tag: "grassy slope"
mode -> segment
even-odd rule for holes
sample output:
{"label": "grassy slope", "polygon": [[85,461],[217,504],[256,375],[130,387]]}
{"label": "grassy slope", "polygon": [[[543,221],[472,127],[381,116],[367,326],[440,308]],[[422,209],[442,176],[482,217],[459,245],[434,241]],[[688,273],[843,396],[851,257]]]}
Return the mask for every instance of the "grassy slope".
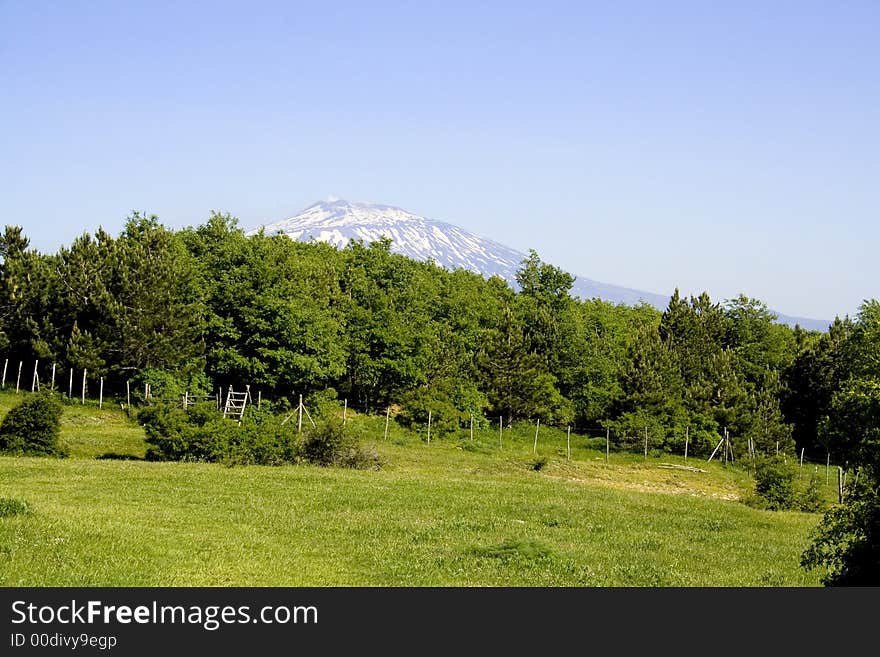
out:
{"label": "grassy slope", "polygon": [[[760,512],[735,501],[748,490],[749,477],[738,468],[691,462],[710,471],[698,473],[658,468],[661,462],[682,461],[670,456],[645,460],[638,455],[613,454],[608,466],[602,453],[579,448],[573,437],[572,461],[565,460],[563,434],[542,429],[538,450],[550,460],[541,471],[531,470],[533,428],[505,434],[503,450],[498,449],[498,429],[478,432],[476,443],[451,437],[426,443],[413,434],[394,428],[388,442],[382,440],[384,418],[355,418],[348,427],[374,444],[388,462],[381,472],[326,469],[308,466],[228,468],[220,465],[94,459],[104,453],[143,455],[142,433],[117,410],[67,406],[62,434],[73,456],[66,460],[0,457],[0,496],[22,498],[33,504],[34,514],[0,519],[0,585],[218,585],[364,585],[713,586],[816,585],[819,574],[799,569],[798,558],[819,518],[813,514]],[[11,406],[14,396],[0,393],[0,414]]]}

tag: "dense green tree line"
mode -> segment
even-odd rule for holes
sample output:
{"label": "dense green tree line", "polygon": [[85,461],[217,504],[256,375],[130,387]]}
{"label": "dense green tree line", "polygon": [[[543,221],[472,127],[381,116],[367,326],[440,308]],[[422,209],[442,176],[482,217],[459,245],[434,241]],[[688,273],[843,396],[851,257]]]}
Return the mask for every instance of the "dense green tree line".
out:
{"label": "dense green tree line", "polygon": [[722,304],[704,294],[686,299],[676,291],[664,313],[646,305],[631,307],[570,296],[573,277],[530,252],[517,274],[518,291],[502,280],[442,268],[391,253],[388,239],[369,244],[353,242],[342,251],[322,243],[300,243],[278,235],[245,236],[232,216],[214,213],[203,224],[177,231],[168,230],[154,217],[135,213],[115,238],[102,230],[84,234],[54,254],[36,253],[19,227],[7,226],[0,240],[0,351],[12,360],[40,359],[122,381],[147,371],[166,371],[192,388],[250,384],[276,398],[332,388],[361,407],[379,409],[396,402],[416,414],[435,404],[434,414],[453,424],[470,417],[512,420],[528,418],[597,432],[608,427],[617,443],[639,445],[647,427],[652,447],[681,452],[687,433],[692,454],[710,451],[726,430],[734,439],[734,450],[744,454],[749,438],[764,452],[804,448],[817,459],[827,451],[847,459],[856,440],[851,400],[871,392],[855,374],[874,366],[861,364],[870,341],[863,328],[875,305],[867,304],[859,321],[837,320],[826,334],[782,326],[762,302],[742,296]]}
{"label": "dense green tree line", "polygon": [[808,567],[827,567],[826,584],[841,585],[880,585],[880,303],[874,300],[864,303],[855,322],[836,322],[829,332],[815,340],[802,354],[799,365],[792,373],[793,389],[805,391],[818,409],[802,414],[812,424],[818,425],[817,436],[821,444],[840,453],[841,459],[856,473],[847,489],[844,503],[828,510],[813,543],[804,554],[802,563]]}

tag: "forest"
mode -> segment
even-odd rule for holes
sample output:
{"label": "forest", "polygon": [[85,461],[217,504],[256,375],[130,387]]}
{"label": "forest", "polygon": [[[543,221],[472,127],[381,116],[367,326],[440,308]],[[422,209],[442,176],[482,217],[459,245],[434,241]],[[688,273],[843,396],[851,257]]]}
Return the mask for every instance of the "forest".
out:
{"label": "forest", "polygon": [[368,412],[396,405],[414,422],[431,410],[436,431],[459,426],[473,416],[477,422],[535,420],[599,435],[609,430],[616,447],[640,446],[646,432],[654,448],[680,453],[687,435],[691,454],[708,454],[727,431],[734,450],[796,454],[803,450],[813,460],[858,461],[880,396],[880,303],[866,300],[856,318],[837,318],[824,333],[781,325],[762,301],[742,296],[719,303],[705,293],[687,299],[675,291],[663,313],[646,304],[632,307],[570,296],[573,277],[531,252],[517,273],[518,291],[504,281],[461,270],[451,271],[391,253],[391,241],[352,242],[342,251],[319,242],[299,243],[281,235],[246,236],[233,216],[213,212],[204,224],[175,231],[164,227],[155,216],[133,213],[118,237],[99,229],[48,255],[34,251],[21,227],[7,225],[0,241],[0,353],[12,362],[37,360],[107,378],[109,383],[150,381],[195,393],[248,384],[273,400],[327,391]]}

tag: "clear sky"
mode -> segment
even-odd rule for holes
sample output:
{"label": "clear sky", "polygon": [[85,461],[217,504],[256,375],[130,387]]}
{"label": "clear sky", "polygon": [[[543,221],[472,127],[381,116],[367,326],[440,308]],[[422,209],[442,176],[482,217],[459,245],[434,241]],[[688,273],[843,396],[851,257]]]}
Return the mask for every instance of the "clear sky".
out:
{"label": "clear sky", "polygon": [[826,319],[855,312],[863,299],[880,296],[880,4],[877,0],[690,2],[554,2],[162,2],[0,0],[0,222],[22,225],[37,249],[51,251],[99,225],[116,234],[132,209],[155,213],[170,228],[201,224],[212,209],[231,212],[245,228],[285,218],[326,196],[387,203],[463,227],[521,250],[535,248],[544,260],[584,277],[655,292],[709,293],[719,300],[745,293],[786,314]]}

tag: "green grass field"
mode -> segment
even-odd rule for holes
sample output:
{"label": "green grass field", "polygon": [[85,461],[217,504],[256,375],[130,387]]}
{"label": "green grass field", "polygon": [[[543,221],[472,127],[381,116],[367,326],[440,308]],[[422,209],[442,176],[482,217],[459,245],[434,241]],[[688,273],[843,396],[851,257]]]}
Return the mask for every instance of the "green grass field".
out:
{"label": "green grass field", "polygon": [[[378,450],[386,463],[380,471],[355,471],[312,466],[238,467],[198,463],[160,463],[99,457],[107,455],[138,457],[144,454],[143,431],[118,409],[67,405],[63,416],[62,439],[72,453],[68,459],[0,457],[0,496],[26,500],[33,512],[0,519],[0,586],[816,586],[821,573],[800,569],[799,558],[820,515],[756,510],[737,501],[750,492],[751,478],[741,468],[691,459],[687,463],[708,470],[702,473],[659,467],[666,463],[683,463],[682,457],[612,453],[609,465],[603,452],[583,448],[579,437],[572,436],[572,459],[566,459],[565,433],[542,428],[537,449],[548,461],[538,472],[533,467],[533,426],[505,432],[501,450],[497,428],[479,431],[472,443],[467,432],[426,442],[422,436],[392,426],[388,441],[383,440],[384,418],[350,417],[347,429]],[[17,401],[14,394],[0,392],[0,415]]]}

